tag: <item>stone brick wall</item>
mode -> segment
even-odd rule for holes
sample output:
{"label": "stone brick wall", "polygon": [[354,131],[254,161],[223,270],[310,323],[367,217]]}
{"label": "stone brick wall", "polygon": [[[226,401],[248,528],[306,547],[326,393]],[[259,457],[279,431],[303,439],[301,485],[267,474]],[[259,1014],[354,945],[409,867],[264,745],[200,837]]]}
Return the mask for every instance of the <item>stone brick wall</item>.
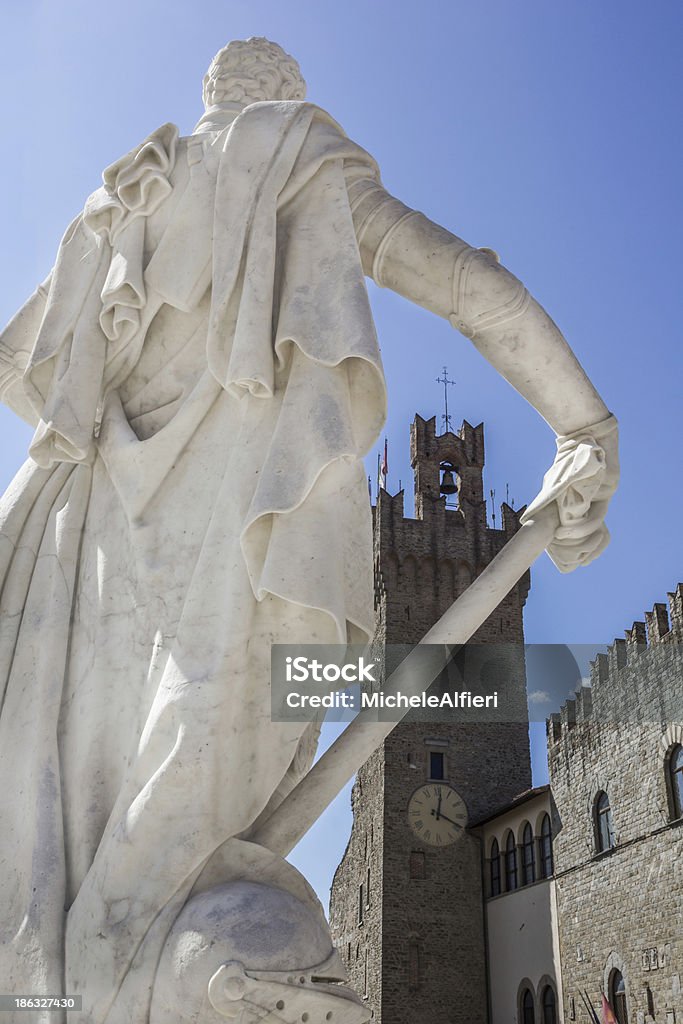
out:
{"label": "stone brick wall", "polygon": [[[608,993],[610,973],[616,968],[624,975],[630,1024],[683,1021],[683,846],[683,820],[674,820],[667,778],[667,753],[683,740],[681,707],[683,703],[683,589],[680,585],[670,598],[670,619],[665,605],[659,604],[631,629],[594,663],[590,690],[585,689],[548,722],[549,765],[556,831],[554,846],[565,1020],[589,1021],[580,995],[584,989],[599,1008],[601,991]],[[598,854],[596,842],[595,801],[599,791],[608,794],[615,836],[615,848]]]}
{"label": "stone brick wall", "polygon": [[384,781],[384,756],[381,748],[360,769],[352,791],[353,827],[345,853],[333,879],[330,908],[330,923],[336,945],[347,968],[350,984],[359,995],[367,997],[373,1010],[379,1011],[382,994],[382,931],[384,820],[383,807]]}

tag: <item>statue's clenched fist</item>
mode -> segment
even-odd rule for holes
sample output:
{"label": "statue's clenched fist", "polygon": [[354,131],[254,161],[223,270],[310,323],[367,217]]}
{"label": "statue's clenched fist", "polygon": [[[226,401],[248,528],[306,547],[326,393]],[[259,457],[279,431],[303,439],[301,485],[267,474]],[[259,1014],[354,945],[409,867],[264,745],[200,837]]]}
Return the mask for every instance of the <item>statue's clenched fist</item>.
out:
{"label": "statue's clenched fist", "polygon": [[615,417],[611,415],[606,419],[569,435],[559,436],[557,440],[557,455],[552,465],[545,475],[542,490],[521,517],[522,524],[529,521],[542,509],[555,502],[559,516],[559,523],[553,541],[547,550],[550,557],[561,572],[569,572],[581,565],[587,565],[603,551],[609,542],[609,533],[604,521],[609,501],[616,489],[619,480],[618,427]]}

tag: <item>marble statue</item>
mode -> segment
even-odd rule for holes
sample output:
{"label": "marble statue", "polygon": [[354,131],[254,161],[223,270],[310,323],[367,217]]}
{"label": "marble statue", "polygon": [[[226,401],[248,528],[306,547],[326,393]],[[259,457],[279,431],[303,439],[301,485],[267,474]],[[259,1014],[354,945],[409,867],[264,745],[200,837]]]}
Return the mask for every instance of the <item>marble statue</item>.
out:
{"label": "marble statue", "polygon": [[313,762],[316,726],[271,723],[268,685],[272,642],[363,643],[373,632],[371,534],[363,458],[378,437],[385,414],[385,383],[363,275],[449,320],[542,415],[558,436],[558,451],[539,502],[558,506],[560,523],[548,551],[562,572],[590,562],[608,542],[603,516],[618,479],[616,423],[551,319],[491,251],[474,248],[384,191],[376,164],[325,111],[307,102],[298,64],[274,43],[252,38],[220,50],[203,81],[204,114],[188,138],[166,123],[110,167],[60,242],[53,271],[0,335],[0,398],[36,429],[27,459],[1,503],[0,748],[0,992],[82,994],[81,1024],[106,1024],[301,1018],[302,1006],[312,1006],[311,1020],[364,1021],[363,1004],[336,983],[343,977],[321,909],[307,882],[276,854],[244,837],[279,805]]}

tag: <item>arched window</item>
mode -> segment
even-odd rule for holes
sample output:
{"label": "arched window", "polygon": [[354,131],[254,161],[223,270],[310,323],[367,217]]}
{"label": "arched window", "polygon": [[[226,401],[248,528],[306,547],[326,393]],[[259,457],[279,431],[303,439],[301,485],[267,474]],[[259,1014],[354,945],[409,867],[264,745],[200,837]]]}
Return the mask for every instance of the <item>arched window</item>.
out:
{"label": "arched window", "polygon": [[497,839],[494,839],[491,848],[489,867],[490,896],[498,896],[501,892],[501,869],[499,845]]}
{"label": "arched window", "polygon": [[619,970],[614,969],[610,977],[609,987],[610,1001],[611,1005],[619,1024],[628,1024],[628,1016],[626,998],[626,990],[623,976]]}
{"label": "arched window", "polygon": [[523,884],[532,884],[535,880],[535,856],[533,831],[530,824],[527,822],[524,827],[523,831],[522,846],[522,880]]}
{"label": "arched window", "polygon": [[552,876],[553,872],[553,855],[551,825],[550,816],[545,813],[541,826],[540,849],[540,861],[541,877],[548,878]]}
{"label": "arched window", "polygon": [[543,1024],[557,1024],[556,998],[553,988],[548,984],[544,989],[542,995],[542,1004]]}
{"label": "arched window", "polygon": [[615,839],[610,805],[608,795],[604,792],[600,792],[597,797],[595,805],[597,849],[601,852],[611,849],[615,846]]}
{"label": "arched window", "polygon": [[518,879],[515,838],[513,833],[509,832],[506,843],[505,856],[505,875],[506,891],[512,891],[517,889],[518,885]]}
{"label": "arched window", "polygon": [[533,995],[530,989],[526,988],[522,994],[521,1003],[521,1024],[535,1024],[535,1017],[534,1000]]}
{"label": "arched window", "polygon": [[677,745],[672,750],[669,756],[668,761],[669,782],[671,799],[671,809],[673,820],[683,817],[683,746]]}

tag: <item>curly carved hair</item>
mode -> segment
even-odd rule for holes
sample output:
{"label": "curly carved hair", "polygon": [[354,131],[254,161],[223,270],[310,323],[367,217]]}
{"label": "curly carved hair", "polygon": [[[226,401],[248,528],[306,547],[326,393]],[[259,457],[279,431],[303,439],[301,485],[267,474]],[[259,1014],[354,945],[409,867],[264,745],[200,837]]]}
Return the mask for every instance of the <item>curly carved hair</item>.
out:
{"label": "curly carved hair", "polygon": [[203,100],[206,108],[227,101],[247,104],[264,100],[303,100],[306,93],[306,85],[297,62],[278,45],[262,37],[253,37],[246,40],[233,40],[216,54],[203,80]]}

